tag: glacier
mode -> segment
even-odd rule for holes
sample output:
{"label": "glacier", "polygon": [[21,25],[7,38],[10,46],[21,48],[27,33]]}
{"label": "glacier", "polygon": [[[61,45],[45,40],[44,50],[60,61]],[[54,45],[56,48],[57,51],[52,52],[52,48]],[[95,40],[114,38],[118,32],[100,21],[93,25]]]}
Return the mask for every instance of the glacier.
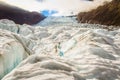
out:
{"label": "glacier", "polygon": [[0,20],[0,68],[1,66],[0,73],[0,78],[2,78],[2,80],[119,80],[120,78],[120,31],[119,26],[108,26],[96,24],[81,23],[77,23],[75,17],[49,17],[44,20],[38,24],[32,26],[24,24],[25,25],[20,25],[16,24],[12,21],[6,20],[8,19]]}

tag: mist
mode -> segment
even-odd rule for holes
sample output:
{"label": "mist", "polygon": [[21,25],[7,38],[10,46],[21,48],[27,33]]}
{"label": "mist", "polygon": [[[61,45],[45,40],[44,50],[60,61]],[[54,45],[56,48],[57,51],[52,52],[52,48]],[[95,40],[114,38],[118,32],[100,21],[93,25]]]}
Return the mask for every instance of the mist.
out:
{"label": "mist", "polygon": [[1,0],[9,4],[25,9],[31,11],[35,11],[39,12],[43,10],[55,10],[59,12],[57,15],[63,15],[61,14],[67,15],[72,13],[73,14],[77,14],[78,12],[82,12],[91,11],[89,10],[94,9],[99,6],[105,4],[103,3],[107,1],[108,2],[113,1],[111,0],[96,0],[92,1],[80,0],[18,0],[20,1],[16,0],[5,0],[7,1]]}

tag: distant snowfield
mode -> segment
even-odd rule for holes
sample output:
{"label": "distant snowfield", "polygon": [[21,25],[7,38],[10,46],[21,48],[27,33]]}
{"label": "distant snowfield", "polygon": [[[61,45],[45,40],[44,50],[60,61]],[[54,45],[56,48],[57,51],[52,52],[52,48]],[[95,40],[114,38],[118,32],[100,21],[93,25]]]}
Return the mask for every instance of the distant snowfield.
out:
{"label": "distant snowfield", "polygon": [[112,1],[110,0],[97,0],[93,1],[77,0],[18,0],[20,1],[16,0],[5,0],[7,1],[1,0],[8,3],[12,5],[14,5],[27,10],[32,11],[37,11],[39,12],[43,10],[55,10],[59,12],[59,13],[56,14],[56,16],[61,15],[66,15],[77,14],[79,12],[88,11],[95,8],[100,5],[101,5],[106,1]]}

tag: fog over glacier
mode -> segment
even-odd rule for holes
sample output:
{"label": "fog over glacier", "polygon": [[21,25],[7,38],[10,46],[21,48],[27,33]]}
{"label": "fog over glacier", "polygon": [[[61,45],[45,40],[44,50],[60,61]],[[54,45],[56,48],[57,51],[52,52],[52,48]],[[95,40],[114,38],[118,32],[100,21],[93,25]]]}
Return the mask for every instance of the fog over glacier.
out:
{"label": "fog over glacier", "polygon": [[53,10],[58,11],[58,15],[57,13],[56,16],[66,15],[70,15],[71,13],[73,14],[77,14],[79,12],[88,11],[95,8],[100,5],[101,5],[105,2],[108,1],[112,1],[110,0],[96,0],[92,1],[80,0],[6,0],[6,1],[4,0],[3,1],[8,3],[19,7],[30,11],[37,11],[39,12],[43,10]]}

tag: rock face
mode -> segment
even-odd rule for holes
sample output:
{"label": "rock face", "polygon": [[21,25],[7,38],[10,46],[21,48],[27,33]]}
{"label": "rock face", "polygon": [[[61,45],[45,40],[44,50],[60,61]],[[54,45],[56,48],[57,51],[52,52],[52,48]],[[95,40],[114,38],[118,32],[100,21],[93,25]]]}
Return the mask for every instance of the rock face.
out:
{"label": "rock face", "polygon": [[108,3],[105,4],[105,5],[98,7],[98,8],[88,12],[83,12],[78,14],[78,18],[77,18],[79,22],[86,23],[94,23],[108,25],[114,25],[119,26],[120,25],[119,21],[120,23],[120,6],[119,8],[120,4],[120,1],[118,0],[113,0],[112,2]]}
{"label": "rock face", "polygon": [[[67,25],[63,25],[51,26],[51,25],[44,27],[36,26],[38,27],[33,27],[26,25],[20,25],[14,26],[17,25],[13,23],[6,20],[3,20],[0,22],[2,26],[0,27],[3,31],[1,30],[2,34],[4,32],[4,29],[10,33],[9,30],[13,32],[16,39],[15,40],[17,39],[20,44],[18,45],[23,48],[28,54],[32,54],[33,53],[33,55],[29,56],[26,60],[22,61],[15,69],[3,78],[1,79],[4,80],[120,80],[120,33],[120,29],[109,31],[105,29],[101,29],[106,26],[101,25],[83,24],[76,24],[76,26],[72,25],[73,24]],[[50,23],[55,22],[56,18],[54,20],[54,17]],[[69,18],[65,18],[70,22]],[[7,25],[10,27],[5,27],[5,25]],[[19,59],[18,55],[16,58]],[[6,62],[8,58],[7,59],[5,58]],[[9,23],[9,25],[7,24],[5,23]],[[14,29],[10,28],[14,27]],[[14,47],[13,50],[11,51],[14,51]],[[59,19],[62,20],[62,18]],[[7,34],[6,35],[8,38]],[[1,43],[4,41],[0,42]]]}
{"label": "rock face", "polygon": [[41,21],[46,17],[41,14],[37,12],[30,12],[19,8],[14,6],[9,5],[0,1],[0,19],[6,19],[13,20],[15,23],[20,24],[24,24],[24,23],[28,24],[32,25],[30,24],[35,24]]}

